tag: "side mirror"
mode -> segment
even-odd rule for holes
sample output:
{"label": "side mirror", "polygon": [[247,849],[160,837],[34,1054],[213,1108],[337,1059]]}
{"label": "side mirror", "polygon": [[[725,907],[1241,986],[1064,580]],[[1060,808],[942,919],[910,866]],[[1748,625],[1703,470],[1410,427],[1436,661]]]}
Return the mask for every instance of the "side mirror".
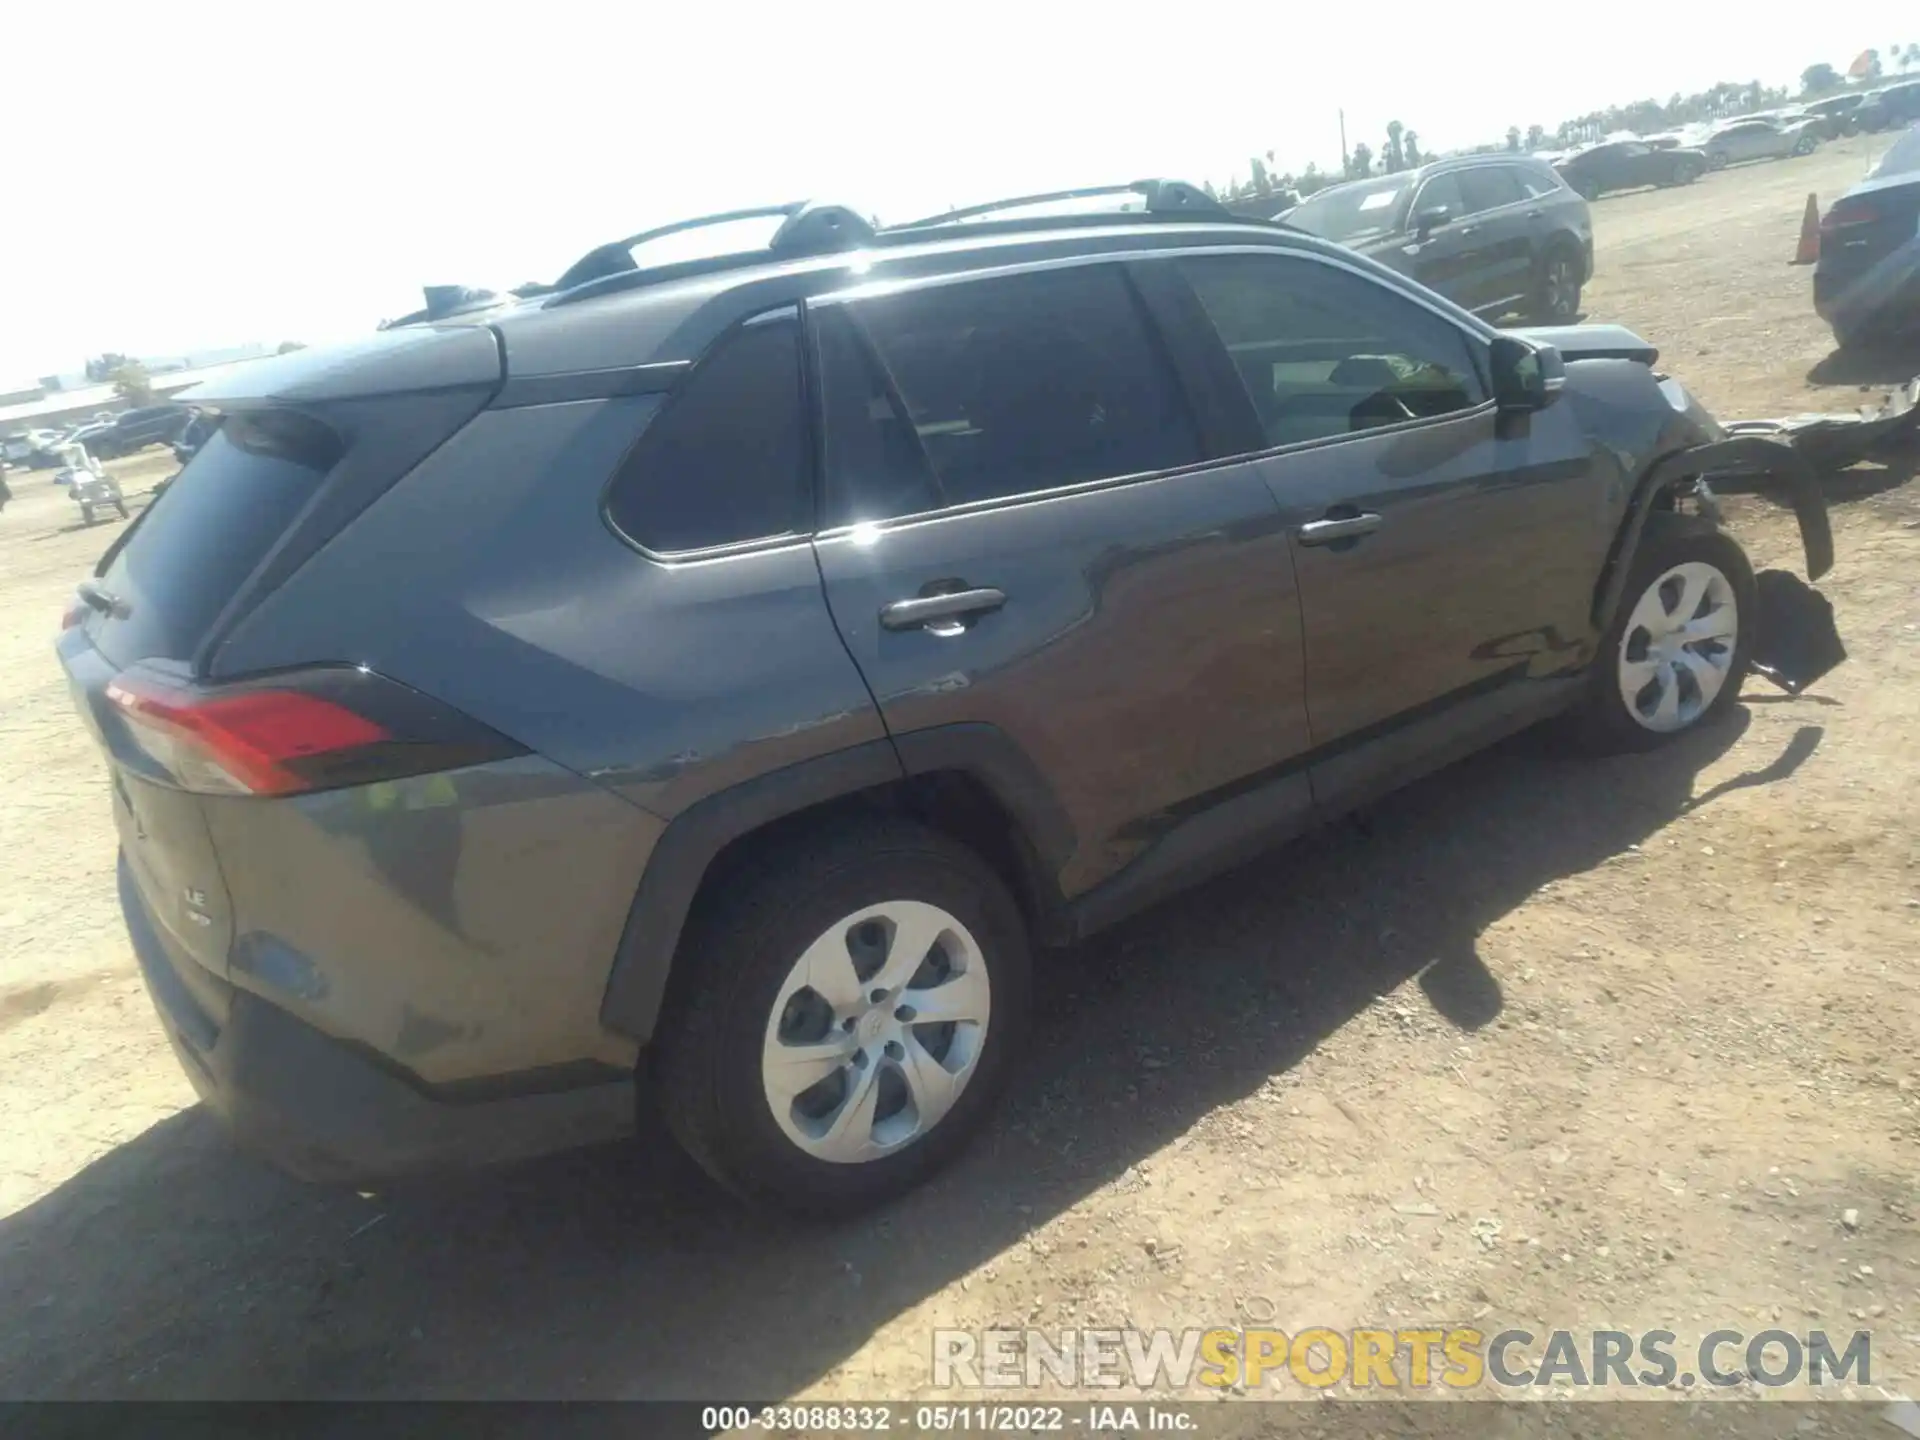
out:
{"label": "side mirror", "polygon": [[1450,222],[1453,217],[1450,207],[1442,205],[1424,208],[1416,214],[1414,227],[1416,238],[1424,241],[1434,229],[1441,228]]}
{"label": "side mirror", "polygon": [[1565,366],[1559,351],[1551,345],[1529,343],[1515,336],[1503,334],[1495,337],[1491,346],[1491,364],[1494,396],[1501,412],[1517,413],[1543,410],[1555,402],[1565,386]]}

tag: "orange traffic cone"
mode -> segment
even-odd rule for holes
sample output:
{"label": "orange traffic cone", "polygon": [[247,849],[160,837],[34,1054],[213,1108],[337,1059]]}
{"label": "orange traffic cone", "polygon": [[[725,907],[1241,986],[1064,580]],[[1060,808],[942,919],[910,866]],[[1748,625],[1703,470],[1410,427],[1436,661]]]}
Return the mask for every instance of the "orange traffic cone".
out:
{"label": "orange traffic cone", "polygon": [[1819,212],[1816,195],[1810,193],[1807,199],[1801,230],[1795,254],[1790,264],[1798,266],[1818,263],[1820,249]]}

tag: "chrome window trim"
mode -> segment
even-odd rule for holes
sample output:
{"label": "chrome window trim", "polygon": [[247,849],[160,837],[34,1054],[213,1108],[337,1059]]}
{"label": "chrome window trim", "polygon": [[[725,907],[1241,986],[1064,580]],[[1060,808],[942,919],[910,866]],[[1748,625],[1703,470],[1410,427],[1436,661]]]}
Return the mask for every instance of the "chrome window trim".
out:
{"label": "chrome window trim", "polygon": [[1217,457],[1170,469],[1113,476],[873,520],[859,520],[819,528],[815,540],[844,539],[859,532],[875,536],[900,526],[967,517],[1010,507],[1063,500],[1094,491],[1184,476],[1284,455],[1292,455],[1494,412],[1497,408],[1486,369],[1478,362],[1498,331],[1469,312],[1449,310],[1449,303],[1389,270],[1376,271],[1315,250],[1283,244],[1224,244],[1220,245],[1177,245],[1051,258],[942,274],[874,282],[808,299],[807,309],[825,309],[945,286],[1098,265],[1122,265],[1191,258],[1237,256],[1286,259],[1321,265],[1376,285],[1415,304],[1452,327],[1466,344],[1478,384],[1489,393],[1478,405],[1439,416],[1414,417],[1396,424]]}

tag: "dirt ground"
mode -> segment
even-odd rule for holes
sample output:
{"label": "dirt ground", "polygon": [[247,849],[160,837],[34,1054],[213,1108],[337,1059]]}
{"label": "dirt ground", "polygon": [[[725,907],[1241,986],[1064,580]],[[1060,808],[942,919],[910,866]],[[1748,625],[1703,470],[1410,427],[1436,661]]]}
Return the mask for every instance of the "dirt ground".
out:
{"label": "dirt ground", "polygon": [[[1530,737],[1451,769],[1348,824],[1157,910],[1046,967],[1034,1046],[1004,1117],[957,1168],[879,1217],[829,1230],[770,1223],[737,1211],[662,1144],[601,1151],[381,1196],[308,1189],[232,1153],[192,1103],[138,981],[116,909],[106,777],[73,714],[49,647],[66,597],[119,525],[77,529],[72,505],[40,475],[15,473],[0,542],[0,1397],[920,1397],[930,1395],[933,1326],[1505,1325],[1872,1332],[1875,1385],[1898,1391],[1920,1373],[1920,984],[1920,752],[1920,490],[1905,470],[1855,472],[1836,483],[1839,564],[1827,585],[1854,657],[1813,695],[1793,701],[1754,682],[1732,723],[1648,758],[1576,763]],[[1589,316],[1635,326],[1721,415],[1852,406],[1858,389],[1920,368],[1836,361],[1790,257],[1806,192],[1829,199],[1861,176],[1871,146],[1850,140],[1812,156],[1601,203]],[[1732,518],[1759,560],[1796,560],[1784,512],[1746,501]],[[168,468],[146,457],[118,466],[135,493]]]}

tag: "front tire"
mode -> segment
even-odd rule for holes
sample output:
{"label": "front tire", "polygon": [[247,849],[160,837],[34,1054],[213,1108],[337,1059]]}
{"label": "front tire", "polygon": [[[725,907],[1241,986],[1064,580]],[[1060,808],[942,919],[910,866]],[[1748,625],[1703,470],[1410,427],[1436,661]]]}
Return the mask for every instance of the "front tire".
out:
{"label": "front tire", "polygon": [[1705,520],[1663,515],[1651,517],[1615,616],[1596,655],[1574,727],[1585,748],[1596,753],[1643,752],[1715,723],[1733,707],[1750,664],[1757,603],[1752,567],[1738,543]]}
{"label": "front tire", "polygon": [[756,1206],[825,1218],[855,1214],[912,1189],[955,1156],[987,1118],[1023,1042],[1030,1004],[1030,967],[1025,922],[1003,883],[978,855],[935,831],[892,817],[875,816],[776,843],[724,876],[690,922],[677,964],[698,966],[660,1026],[656,1070],[667,1124],[689,1153],[721,1184]]}
{"label": "front tire", "polygon": [[83,504],[81,508],[81,515],[84,526],[91,527],[95,521],[95,513],[91,505]]}

